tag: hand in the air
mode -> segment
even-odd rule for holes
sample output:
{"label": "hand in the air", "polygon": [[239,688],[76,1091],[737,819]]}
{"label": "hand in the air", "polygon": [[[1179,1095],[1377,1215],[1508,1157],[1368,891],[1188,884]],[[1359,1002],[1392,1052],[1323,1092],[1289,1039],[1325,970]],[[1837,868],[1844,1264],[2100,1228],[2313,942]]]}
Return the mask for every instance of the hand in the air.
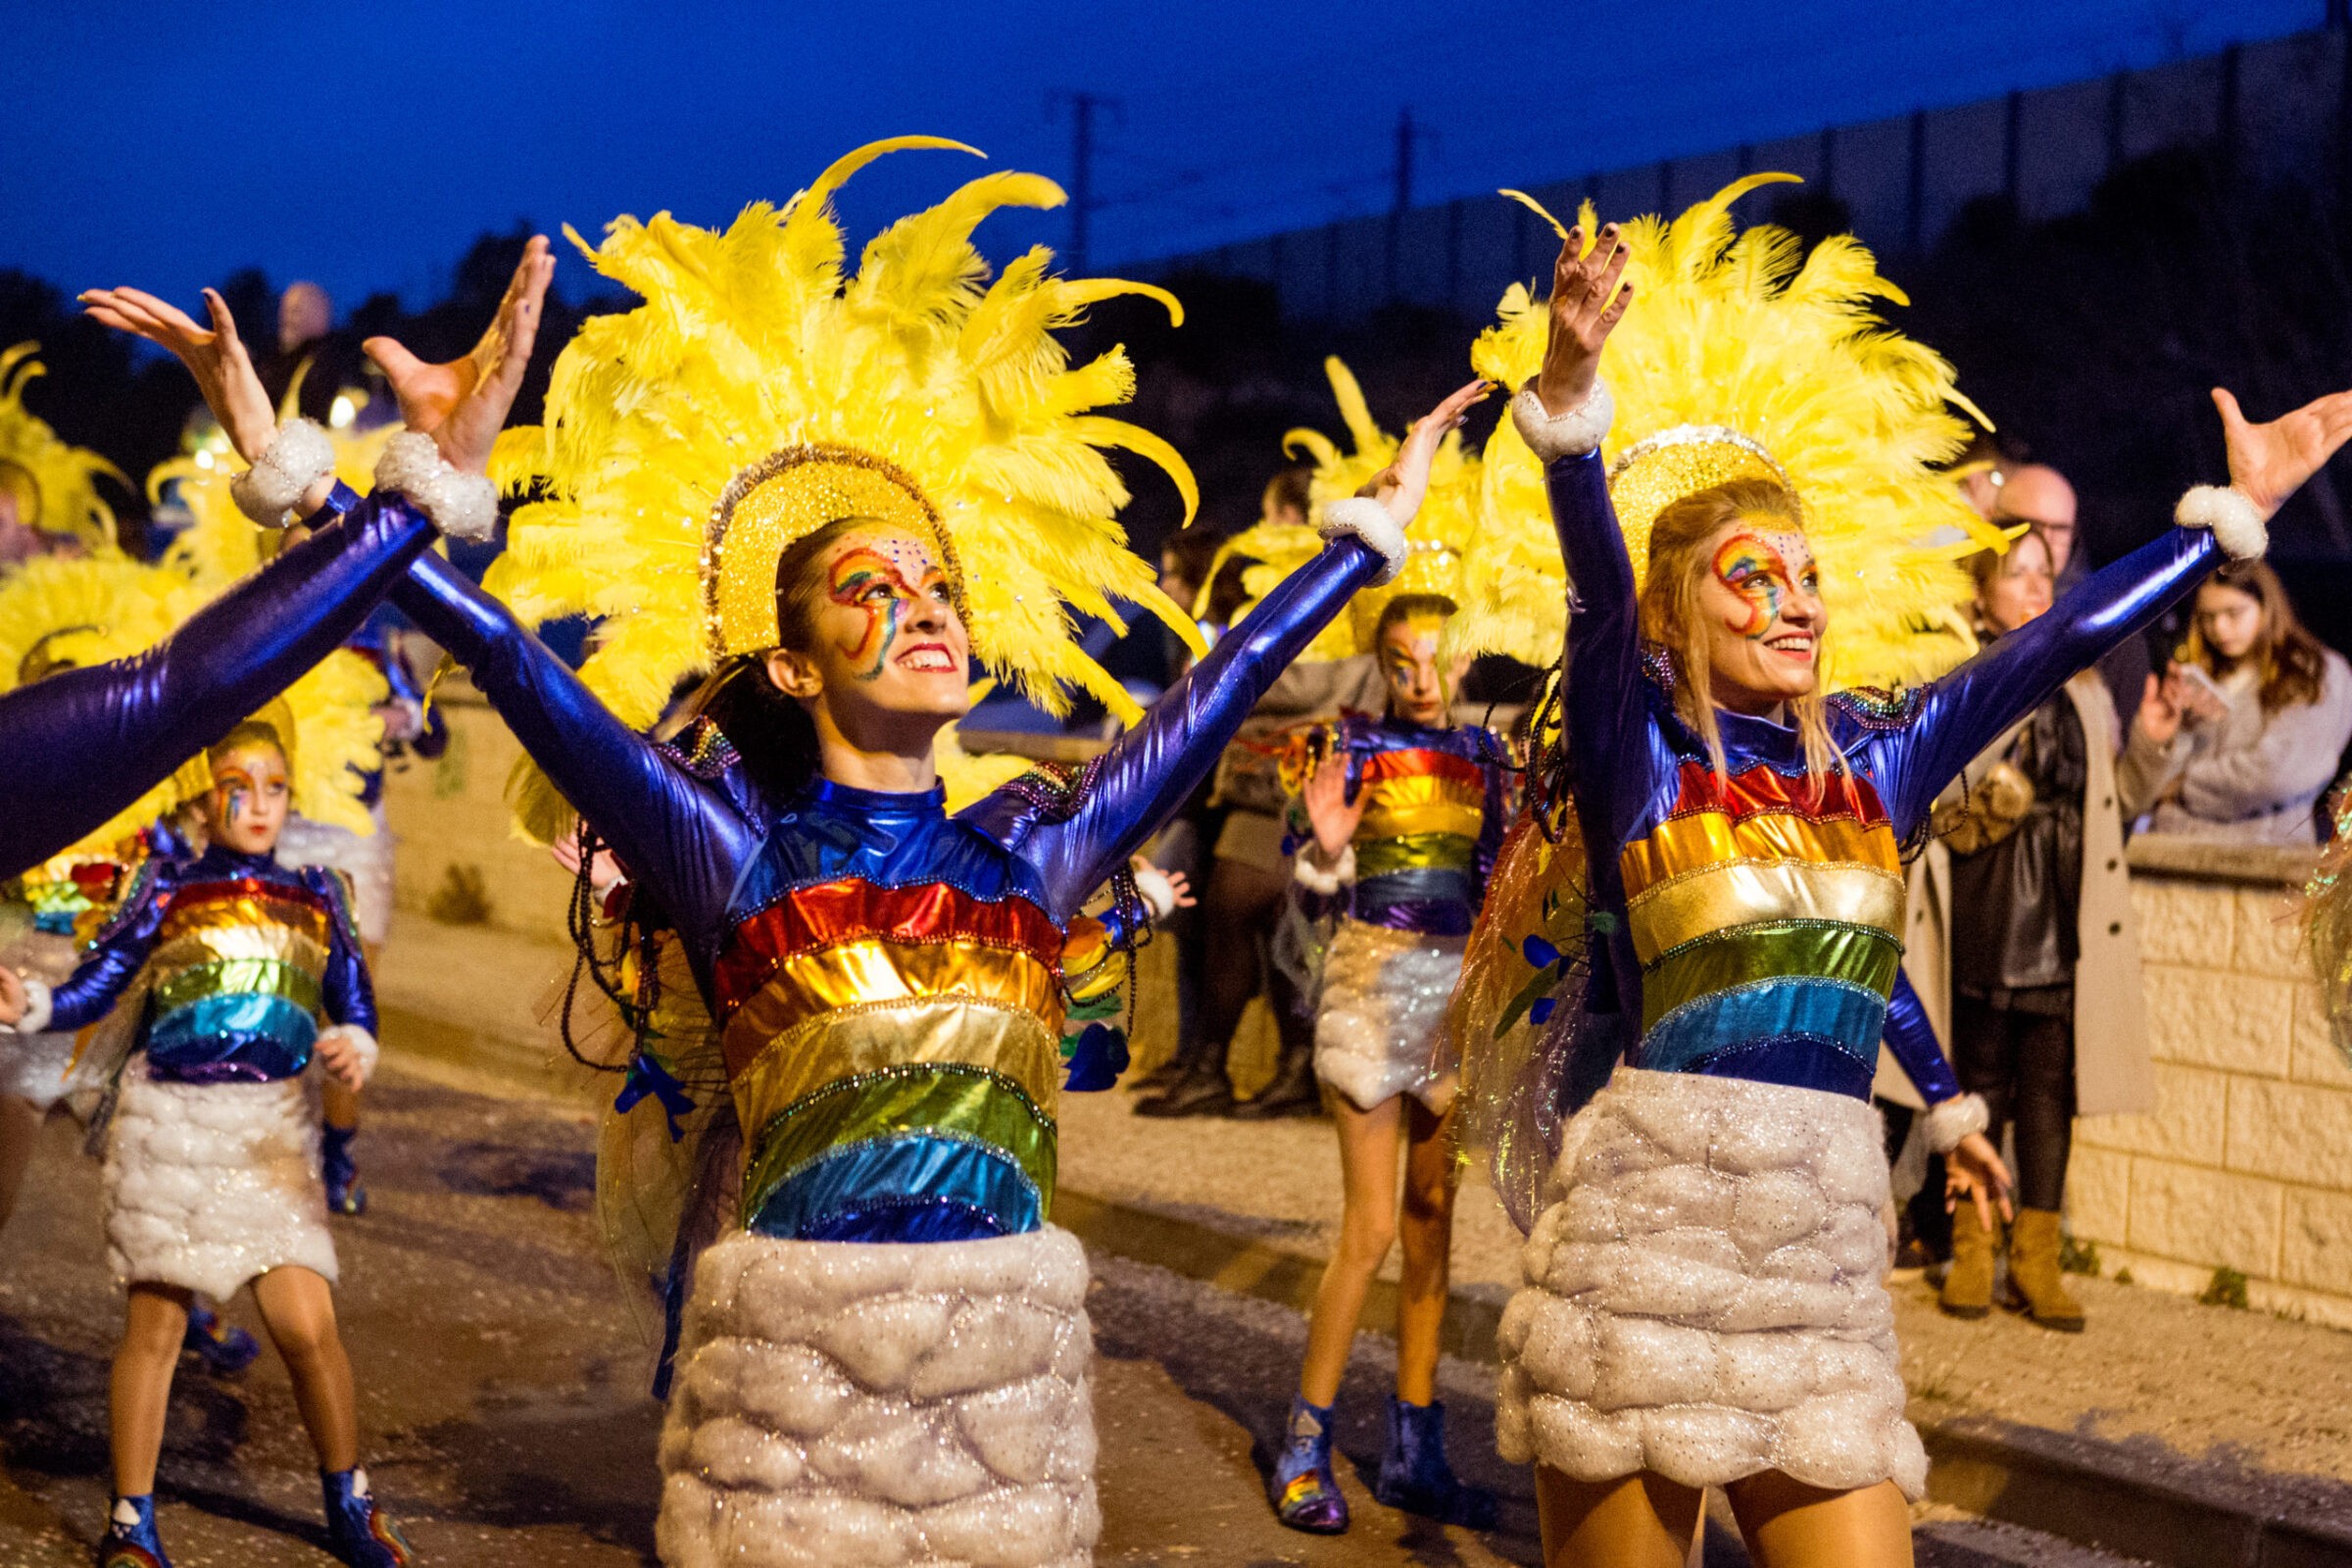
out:
{"label": "hand in the air", "polygon": [[316,1051],[320,1063],[330,1075],[355,1092],[365,1088],[366,1065],[358,1047],[349,1035],[341,1029],[331,1028],[321,1032],[318,1039]]}
{"label": "hand in the air", "polygon": [[1946,1156],[1946,1212],[1956,1212],[1961,1198],[1972,1200],[1980,1225],[1987,1232],[1992,1231],[1992,1212],[1996,1206],[2004,1221],[2014,1217],[2010,1194],[2013,1184],[2011,1174],[1988,1139],[1982,1133],[1970,1133]]}
{"label": "hand in the air", "polygon": [[1361,487],[1356,494],[1378,500],[1400,527],[1409,524],[1425,497],[1435,458],[1446,435],[1462,425],[1469,410],[1488,395],[1492,384],[1481,378],[1463,385],[1411,426],[1395,459]]}
{"label": "hand in the air", "polygon": [[2145,677],[2142,700],[2134,716],[2134,727],[2149,740],[2161,746],[2168,745],[2178,736],[2184,716],[2185,707],[2182,688],[2184,684],[2174,670],[2169,667],[2162,681],[2153,672]]}
{"label": "hand in the air", "polygon": [[1181,870],[1163,870],[1161,874],[1173,894],[1175,907],[1179,909],[1193,907],[1198,905],[1198,898],[1190,890],[1189,876]]}
{"label": "hand in the air", "polygon": [[1301,794],[1318,848],[1327,861],[1336,861],[1351,841],[1366,808],[1366,797],[1359,793],[1352,804],[1346,799],[1346,752],[1335,750],[1305,782]]}
{"label": "hand in the air", "polygon": [[15,971],[5,966],[0,966],[0,1026],[14,1027],[24,1015],[29,1003],[23,978]]}
{"label": "hand in the air", "polygon": [[205,402],[238,453],[249,465],[257,462],[275,436],[276,422],[273,411],[223,297],[210,287],[202,292],[213,324],[208,331],[172,304],[136,288],[87,290],[77,297],[89,316],[103,324],[137,335],[168,349],[182,362],[197,382]]}
{"label": "hand in the air", "polygon": [[1535,387],[1545,412],[1556,418],[1581,406],[1592,391],[1604,342],[1626,312],[1633,296],[1633,285],[1621,279],[1630,257],[1616,224],[1602,226],[1589,255],[1585,251],[1582,225],[1569,229],[1556,264],[1545,357]]}
{"label": "hand in the air", "polygon": [[[589,877],[592,894],[601,899],[625,877],[610,846],[600,845],[589,863]],[[549,845],[550,854],[565,870],[576,878],[580,873],[582,860],[580,839],[576,830],[557,839]]]}
{"label": "hand in the air", "polygon": [[461,472],[485,473],[492,446],[509,414],[529,364],[555,261],[545,236],[534,236],[527,244],[494,318],[470,353],[441,365],[425,364],[390,336],[368,338],[362,347],[387,376],[406,426],[433,437],[444,458]]}
{"label": "hand in the air", "polygon": [[2352,390],[2324,396],[2266,424],[2249,424],[2233,396],[2218,386],[2210,393],[2223,420],[2231,487],[2252,501],[2266,521],[2352,436]]}

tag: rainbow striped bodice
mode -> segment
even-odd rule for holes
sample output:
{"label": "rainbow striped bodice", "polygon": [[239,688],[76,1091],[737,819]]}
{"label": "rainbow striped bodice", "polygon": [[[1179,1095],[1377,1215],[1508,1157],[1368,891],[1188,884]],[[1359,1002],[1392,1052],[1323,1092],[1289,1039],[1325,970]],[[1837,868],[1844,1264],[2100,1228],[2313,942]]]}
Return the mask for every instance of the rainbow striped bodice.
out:
{"label": "rainbow striped bodice", "polygon": [[1482,727],[1425,728],[1396,719],[1351,714],[1298,740],[1286,760],[1286,781],[1295,791],[1321,754],[1344,749],[1351,799],[1360,799],[1365,807],[1352,841],[1356,877],[1348,912],[1360,921],[1431,935],[1464,936],[1474,922],[1506,820],[1500,740]]}

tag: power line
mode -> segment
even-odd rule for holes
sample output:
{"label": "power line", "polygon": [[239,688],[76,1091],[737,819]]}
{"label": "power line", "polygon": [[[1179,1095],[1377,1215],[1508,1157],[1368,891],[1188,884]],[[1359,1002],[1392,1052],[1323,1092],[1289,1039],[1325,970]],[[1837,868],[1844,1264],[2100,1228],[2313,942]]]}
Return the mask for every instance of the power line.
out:
{"label": "power line", "polygon": [[1080,90],[1054,96],[1070,106],[1073,122],[1073,145],[1068,260],[1073,274],[1084,275],[1087,270],[1090,220],[1098,204],[1093,189],[1093,166],[1095,155],[1095,117],[1100,110],[1117,116],[1123,111],[1120,101],[1105,95]]}

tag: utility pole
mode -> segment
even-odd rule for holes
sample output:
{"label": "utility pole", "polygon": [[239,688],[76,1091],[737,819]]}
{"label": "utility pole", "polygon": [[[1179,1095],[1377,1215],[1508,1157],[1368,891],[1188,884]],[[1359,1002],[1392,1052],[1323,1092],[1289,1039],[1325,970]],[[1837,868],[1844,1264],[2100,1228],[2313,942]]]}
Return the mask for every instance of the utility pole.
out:
{"label": "utility pole", "polygon": [[1399,295],[1399,263],[1403,220],[1412,204],[1413,166],[1417,141],[1427,133],[1416,126],[1409,106],[1400,110],[1396,130],[1393,200],[1386,237],[1386,295],[1394,302]]}
{"label": "utility pole", "polygon": [[1121,106],[1117,99],[1086,91],[1074,91],[1064,95],[1071,108],[1073,120],[1073,156],[1070,197],[1070,237],[1068,247],[1068,265],[1073,275],[1083,275],[1088,269],[1089,223],[1096,201],[1093,184],[1096,116],[1100,110],[1116,114]]}

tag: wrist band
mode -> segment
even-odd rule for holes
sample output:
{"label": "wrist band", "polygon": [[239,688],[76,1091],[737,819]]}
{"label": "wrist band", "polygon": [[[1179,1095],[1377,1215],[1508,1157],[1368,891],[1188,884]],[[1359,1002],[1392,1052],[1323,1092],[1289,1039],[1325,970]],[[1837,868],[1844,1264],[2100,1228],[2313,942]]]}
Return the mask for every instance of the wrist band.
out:
{"label": "wrist band", "polygon": [[1927,1110],[1926,1134],[1931,1150],[1939,1154],[1949,1154],[1966,1137],[1985,1132],[1989,1125],[1988,1106],[1980,1095],[1968,1093],[1940,1102]]}
{"label": "wrist band", "polygon": [[1403,530],[1379,500],[1358,496],[1332,501],[1323,508],[1317,531],[1327,541],[1345,537],[1354,537],[1383,558],[1386,564],[1383,572],[1373,580],[1377,586],[1395,579],[1409,553]]}
{"label": "wrist band", "polygon": [[376,489],[396,491],[420,508],[448,537],[476,542],[488,541],[494,533],[498,516],[498,487],[485,475],[461,473],[445,460],[430,437],[405,430],[391,439],[373,471]]}
{"label": "wrist band", "polygon": [[1614,402],[1605,381],[1596,377],[1592,390],[1578,406],[1556,416],[1548,413],[1537,393],[1534,377],[1514,396],[1510,408],[1513,423],[1530,449],[1545,464],[1566,456],[1582,456],[1597,449],[1613,423]]}
{"label": "wrist band", "polygon": [[2209,529],[2224,552],[2235,562],[2262,558],[2267,549],[2267,526],[2254,502],[2231,487],[2196,486],[2185,492],[2176,508],[2175,520],[2181,527]]}
{"label": "wrist band", "polygon": [[324,428],[304,417],[283,422],[270,444],[249,469],[231,479],[230,496],[242,514],[261,526],[281,529],[297,520],[293,510],[309,490],[334,472],[334,448]]}

